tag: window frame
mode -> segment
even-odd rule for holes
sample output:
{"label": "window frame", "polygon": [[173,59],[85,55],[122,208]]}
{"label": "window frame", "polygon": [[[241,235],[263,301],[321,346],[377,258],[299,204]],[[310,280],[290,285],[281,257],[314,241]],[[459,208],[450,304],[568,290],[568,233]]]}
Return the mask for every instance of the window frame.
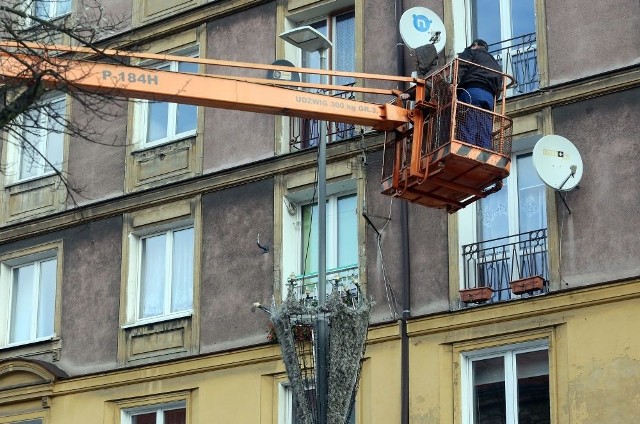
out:
{"label": "window frame", "polygon": [[[194,120],[194,128],[187,131],[177,133],[178,119],[178,110],[179,104],[172,102],[156,102],[167,104],[167,114],[166,137],[151,141],[148,140],[149,132],[149,117],[150,109],[149,105],[154,102],[147,100],[137,100],[134,107],[133,140],[137,150],[142,150],[152,148],[179,141],[184,139],[196,137],[198,129],[198,116],[200,113],[200,107],[196,106],[196,116]],[[169,65],[168,71],[174,72],[178,72],[180,63],[193,63],[191,62],[167,61],[147,61],[139,64],[140,66],[155,69],[159,69]],[[189,58],[199,58],[200,54],[200,48],[199,44],[195,44],[170,53],[171,55],[182,56]],[[200,64],[196,64],[199,68]]]}
{"label": "window frame", "polygon": [[[127,304],[126,323],[123,328],[153,323],[191,316],[194,312],[195,291],[194,286],[196,278],[195,272],[196,260],[196,242],[195,225],[193,221],[189,220],[166,226],[157,226],[149,229],[133,231],[129,234],[129,280],[127,285],[128,297]],[[165,243],[165,282],[163,302],[163,314],[144,318],[140,318],[140,307],[142,287],[142,247],[144,238],[170,234]],[[191,261],[193,271],[191,285],[191,307],[182,311],[171,312],[171,291],[174,282],[171,274],[173,259],[173,251],[167,250],[173,247],[172,241],[173,233],[191,228],[193,248]]]}
{"label": "window frame", "polygon": [[[531,153],[535,144],[542,136],[537,134],[514,141],[513,146],[509,179],[507,186],[508,216],[509,220],[508,229],[508,234],[509,242],[514,242],[518,241],[516,236],[520,233],[519,225],[520,221],[518,203],[517,157],[521,155],[526,155]],[[459,265],[464,263],[462,255],[463,251],[462,246],[482,241],[478,236],[480,223],[478,222],[477,215],[479,201],[471,204],[457,212],[458,220],[457,219],[458,243],[457,249]],[[543,217],[547,228],[549,228],[549,210],[551,205],[549,205],[546,196],[547,189],[545,185],[545,197],[544,195],[545,208]],[[459,273],[459,289],[465,289],[464,273]],[[547,251],[549,250],[548,241],[547,243]]]}
{"label": "window frame", "polygon": [[[353,72],[357,72],[362,66],[361,48],[362,42],[362,11],[363,5],[360,0],[349,1],[339,0],[330,5],[325,3],[297,13],[291,13],[284,17],[282,24],[284,30],[309,25],[315,28],[316,24],[323,23],[327,31],[326,36],[332,43],[332,47],[328,51],[325,70],[338,70],[336,66],[338,51],[336,44],[337,28],[337,18],[351,13],[353,22],[353,37],[344,37],[353,41]],[[320,121],[316,119],[282,117],[282,125],[281,152],[289,152],[317,147],[317,143],[320,132],[320,125],[325,125],[327,129],[327,143],[337,142],[355,137],[357,125]],[[320,69],[320,61],[318,52],[309,53],[284,42],[283,56],[299,66]],[[347,77],[327,76],[328,83],[345,85],[345,90],[341,93],[337,93],[336,97],[348,98],[361,97],[357,94],[347,90],[353,82],[346,81]],[[301,76],[304,82],[320,83],[323,76],[316,74],[306,74]],[[308,57],[315,58],[310,66]]]}
{"label": "window frame", "polygon": [[[47,21],[53,21],[68,15],[72,13],[74,4],[73,0],[68,0],[68,10],[62,12],[58,12],[59,4],[62,3],[67,3],[67,1],[53,0],[31,0],[31,1],[26,10],[28,14],[39,19]],[[45,6],[48,6],[47,16],[38,16],[37,13],[38,3],[45,3]],[[30,17],[27,17],[27,27],[32,27],[41,24]]]}
{"label": "window frame", "polygon": [[[303,278],[301,274],[304,266],[303,227],[303,220],[302,211],[303,207],[314,203],[314,188],[307,188],[302,190],[292,191],[283,196],[282,233],[283,252],[282,259],[282,299],[286,298],[289,290],[289,281],[293,273],[294,278],[299,279]],[[360,197],[358,193],[358,181],[354,177],[337,182],[330,182],[327,186],[327,215],[331,214],[329,205],[333,200],[337,212],[337,198],[356,196],[356,216],[361,207]],[[327,271],[331,272],[340,268],[330,268],[331,264],[329,252],[333,247],[333,263],[337,264],[337,219],[327,219],[327,233],[334,242],[327,242]],[[356,230],[356,239],[358,263],[354,264],[355,273],[359,276],[362,259],[359,250],[361,231]],[[314,275],[307,272],[306,276]],[[357,224],[359,227],[359,221],[357,217]]]}
{"label": "window frame", "polygon": [[[61,278],[62,274],[61,243],[53,243],[22,251],[15,252],[0,259],[0,311],[4,311],[0,315],[0,349],[6,349],[35,344],[45,341],[57,339],[59,330],[59,321]],[[12,308],[13,310],[12,292],[14,281],[14,270],[17,268],[56,259],[55,268],[55,283],[53,304],[52,327],[52,333],[46,336],[38,337],[36,332],[35,337],[26,340],[10,343]],[[31,325],[37,327],[37,309],[32,311],[36,316]]]}
{"label": "window frame", "polygon": [[[188,416],[188,403],[186,399],[183,400],[176,400],[168,402],[151,404],[147,405],[130,407],[131,408],[122,408],[120,411],[120,420],[121,424],[131,424],[133,421],[133,417],[140,414],[154,412],[156,413],[156,424],[163,424],[163,419],[162,412],[181,409],[185,409],[185,423],[189,423]],[[158,420],[158,416],[161,416],[160,420]]]}
{"label": "window frame", "polygon": [[[6,174],[8,185],[20,184],[45,178],[62,173],[65,161],[66,145],[66,133],[63,131],[59,133],[62,137],[59,154],[61,161],[60,163],[55,163],[50,166],[45,159],[47,156],[47,148],[50,134],[54,132],[49,127],[49,123],[52,118],[50,111],[51,106],[55,103],[63,103],[62,107],[66,118],[68,114],[68,103],[66,95],[58,93],[38,102],[36,106],[32,111],[37,111],[38,115],[38,128],[33,129],[38,140],[37,146],[32,146],[37,151],[35,167],[39,170],[37,174],[25,177],[21,177],[23,162],[23,157],[26,148],[31,147],[24,145],[26,136],[25,129],[21,126],[26,118],[24,113],[17,118],[15,125],[21,131],[19,136],[12,130],[9,135],[9,143],[7,143],[7,149],[6,164],[7,170]],[[42,146],[45,151],[43,154],[40,150]]]}
{"label": "window frame", "polygon": [[[518,394],[517,389],[517,372],[515,359],[517,354],[541,351],[546,351],[548,356],[549,396],[549,412],[552,416],[551,379],[552,374],[551,369],[552,365],[550,344],[548,338],[540,339],[511,344],[496,346],[461,352],[461,398],[462,424],[475,424],[473,402],[473,365],[474,361],[503,357],[505,368],[505,391],[506,417],[513,417],[517,409]],[[506,424],[515,424],[508,419]]]}

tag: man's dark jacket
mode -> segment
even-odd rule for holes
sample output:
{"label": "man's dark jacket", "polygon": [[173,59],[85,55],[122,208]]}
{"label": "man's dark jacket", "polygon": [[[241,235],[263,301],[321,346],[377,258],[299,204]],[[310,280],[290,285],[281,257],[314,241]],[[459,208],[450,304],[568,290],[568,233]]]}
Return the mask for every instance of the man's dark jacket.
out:
{"label": "man's dark jacket", "polygon": [[[489,91],[495,96],[502,92],[502,77],[501,75],[467,63],[459,62],[458,80],[460,88],[480,88]],[[490,53],[483,49],[476,49],[466,48],[463,52],[458,55],[458,58],[501,72],[503,72],[499,64]]]}

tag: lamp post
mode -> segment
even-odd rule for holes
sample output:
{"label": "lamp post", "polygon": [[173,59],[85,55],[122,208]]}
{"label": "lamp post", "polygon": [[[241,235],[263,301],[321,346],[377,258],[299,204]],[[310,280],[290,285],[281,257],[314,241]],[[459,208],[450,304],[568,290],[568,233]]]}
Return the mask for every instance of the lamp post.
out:
{"label": "lamp post", "polygon": [[[326,302],[326,134],[326,122],[319,121],[318,155],[318,212],[319,216],[318,225],[318,305],[319,311]],[[317,334],[316,353],[316,387],[318,424],[326,424],[327,420],[328,381],[327,364],[327,354],[328,326],[324,315],[319,312],[317,316],[316,327]],[[286,31],[280,34],[280,38],[292,45],[308,52],[318,52],[320,56],[320,67],[323,71],[326,67],[326,54],[332,43],[321,33],[310,26],[303,26]],[[327,75],[321,75],[321,83],[326,84]]]}

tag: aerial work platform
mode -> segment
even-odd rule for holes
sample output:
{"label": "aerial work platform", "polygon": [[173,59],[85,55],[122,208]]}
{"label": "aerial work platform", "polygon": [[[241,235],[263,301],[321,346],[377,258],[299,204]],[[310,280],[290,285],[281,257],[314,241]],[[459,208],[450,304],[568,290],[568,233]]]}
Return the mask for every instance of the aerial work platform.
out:
{"label": "aerial work platform", "polygon": [[499,190],[502,186],[502,180],[509,175],[512,137],[512,121],[505,114],[505,92],[511,77],[502,73],[504,83],[499,102],[491,112],[458,100],[454,93],[458,92],[457,77],[460,58],[456,60],[427,77],[423,98],[421,87],[417,87],[415,107],[409,113],[413,123],[387,133],[382,172],[382,193],[428,207],[445,209],[451,214],[471,203]]}

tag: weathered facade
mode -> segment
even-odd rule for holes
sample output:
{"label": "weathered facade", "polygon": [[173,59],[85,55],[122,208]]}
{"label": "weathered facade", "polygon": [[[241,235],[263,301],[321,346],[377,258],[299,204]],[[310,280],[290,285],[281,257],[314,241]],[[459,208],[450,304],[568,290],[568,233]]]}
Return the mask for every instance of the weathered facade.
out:
{"label": "weathered facade", "polygon": [[[448,38],[439,63],[451,59],[475,38],[484,38],[517,82],[506,99],[513,126],[512,175],[502,190],[454,214],[404,203],[379,194],[384,133],[339,126],[329,137],[327,175],[329,246],[328,277],[359,286],[375,301],[355,409],[355,423],[630,423],[640,415],[640,342],[631,324],[640,319],[640,189],[637,172],[640,136],[640,5],[634,0],[611,3],[547,0],[495,0],[495,11],[475,10],[476,1],[253,0],[119,1],[104,2],[114,15],[131,16],[121,32],[104,41],[110,45],[198,57],[268,64],[282,58],[301,66],[316,67],[318,58],[284,43],[277,34],[305,23],[326,31],[334,43],[328,66],[340,70],[407,76],[414,68],[407,49],[397,48],[397,13],[415,6],[426,6],[443,18]],[[72,422],[111,423],[292,423],[291,397],[278,346],[267,342],[268,316],[250,305],[279,300],[314,270],[308,240],[317,164],[313,121],[217,109],[128,101],[109,104],[108,119],[87,115],[80,104],[65,97],[66,112],[96,127],[93,141],[64,135],[61,167],[76,195],[45,168],[26,178],[20,169],[22,152],[3,137],[0,187],[0,423],[58,424]],[[549,133],[570,139],[580,152],[585,171],[577,189],[558,193],[540,181],[530,160],[534,143]],[[508,282],[539,275],[545,280],[543,289],[518,296]],[[459,290],[478,286],[492,286],[494,295],[484,303],[466,302]],[[223,67],[199,65],[199,72],[234,73]],[[607,29],[605,37],[596,36],[594,24]],[[70,13],[79,13],[80,4],[73,0]],[[183,66],[178,64],[141,63],[146,66]],[[173,417],[145,422],[151,415]]]}

